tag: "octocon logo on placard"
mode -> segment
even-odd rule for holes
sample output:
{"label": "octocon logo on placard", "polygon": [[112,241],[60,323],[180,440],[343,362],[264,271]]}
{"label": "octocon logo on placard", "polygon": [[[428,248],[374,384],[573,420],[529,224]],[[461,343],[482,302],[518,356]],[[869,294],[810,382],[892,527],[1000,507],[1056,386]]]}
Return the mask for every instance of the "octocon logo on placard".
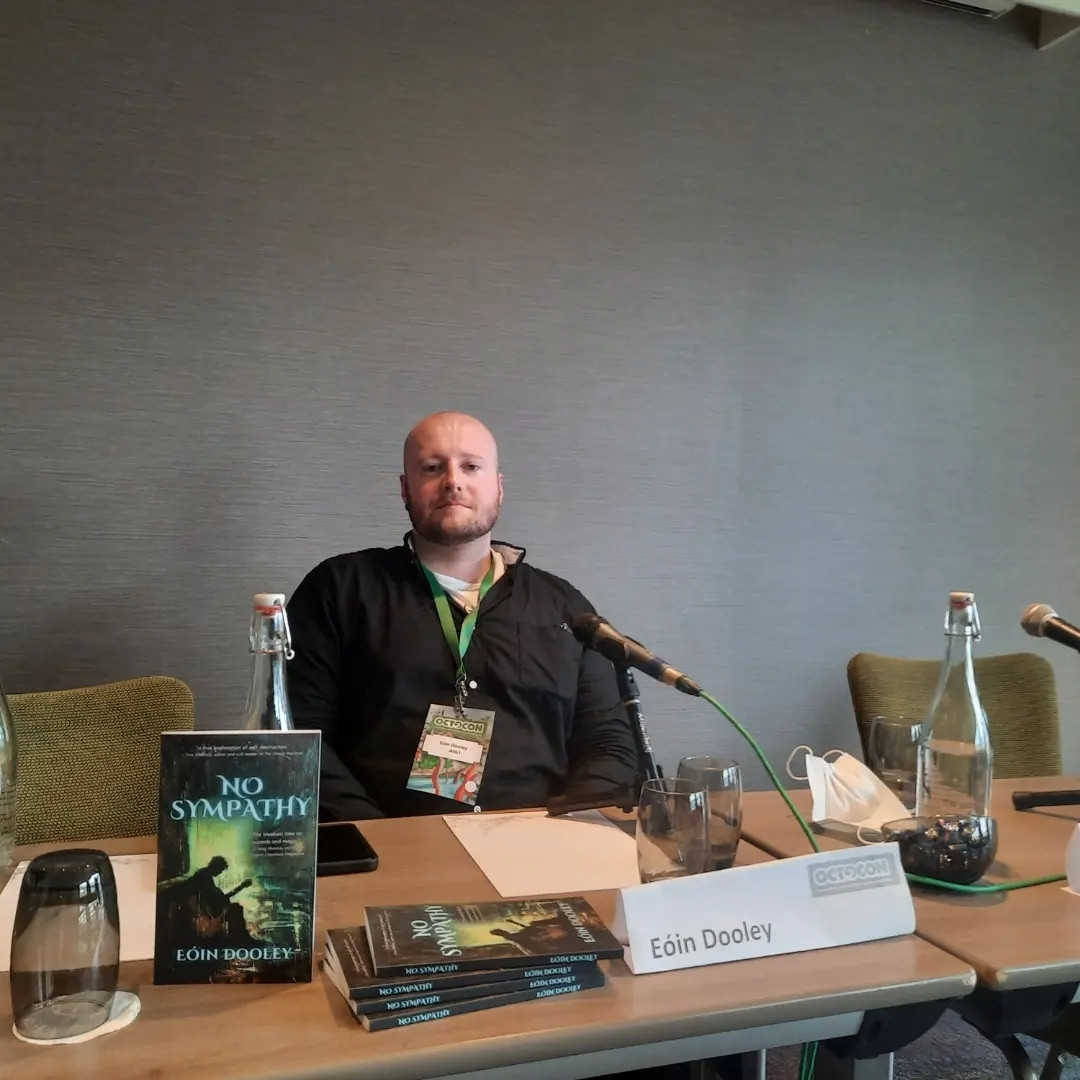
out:
{"label": "octocon logo on placard", "polygon": [[900,879],[896,862],[885,855],[874,852],[824,864],[813,864],[807,868],[812,896],[819,897],[848,892],[853,892],[897,884]]}

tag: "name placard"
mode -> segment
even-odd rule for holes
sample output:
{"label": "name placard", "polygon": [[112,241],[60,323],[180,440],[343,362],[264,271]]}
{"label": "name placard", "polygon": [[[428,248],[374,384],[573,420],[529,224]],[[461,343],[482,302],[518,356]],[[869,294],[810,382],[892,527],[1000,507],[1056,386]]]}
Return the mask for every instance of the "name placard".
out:
{"label": "name placard", "polygon": [[1074,829],[1066,848],[1065,867],[1068,887],[1074,892],[1080,892],[1080,823]]}
{"label": "name placard", "polygon": [[620,889],[613,931],[627,947],[625,959],[632,972],[640,974],[844,945],[913,933],[916,915],[896,844],[877,844],[855,851],[824,852]]}

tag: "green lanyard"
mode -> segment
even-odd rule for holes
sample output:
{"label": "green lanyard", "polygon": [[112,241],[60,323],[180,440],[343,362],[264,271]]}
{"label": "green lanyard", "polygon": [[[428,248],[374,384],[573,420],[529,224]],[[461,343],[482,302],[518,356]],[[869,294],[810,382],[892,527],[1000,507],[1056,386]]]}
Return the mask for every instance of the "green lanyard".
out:
{"label": "green lanyard", "polygon": [[446,592],[435,576],[424,564],[420,564],[432,593],[445,639],[457,664],[455,680],[457,709],[460,714],[467,695],[464,659],[472,639],[481,602],[493,585],[495,573],[495,559],[492,555],[489,567],[480,585],[477,601],[473,609],[467,613],[462,623],[459,637]]}

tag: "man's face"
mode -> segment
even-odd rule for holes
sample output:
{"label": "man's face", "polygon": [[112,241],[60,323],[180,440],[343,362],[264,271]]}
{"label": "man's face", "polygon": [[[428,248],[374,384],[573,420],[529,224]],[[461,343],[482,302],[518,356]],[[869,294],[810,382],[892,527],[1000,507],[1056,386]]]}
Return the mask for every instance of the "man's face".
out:
{"label": "man's face", "polygon": [[411,434],[405,449],[404,472],[401,477],[401,493],[415,533],[428,541],[447,546],[463,544],[490,533],[497,521],[502,499],[502,477],[498,471],[497,450],[493,437],[481,423],[467,416],[450,414],[432,417],[420,424]]}

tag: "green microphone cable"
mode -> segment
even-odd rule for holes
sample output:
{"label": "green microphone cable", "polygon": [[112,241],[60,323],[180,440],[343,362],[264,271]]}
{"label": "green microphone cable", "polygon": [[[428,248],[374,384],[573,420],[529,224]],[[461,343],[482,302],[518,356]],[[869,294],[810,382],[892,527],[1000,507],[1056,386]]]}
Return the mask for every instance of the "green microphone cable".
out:
{"label": "green microphone cable", "polygon": [[[744,739],[764,768],[773,785],[802,829],[814,851],[819,853],[820,847],[810,826],[795,806],[788,793],[773,769],[764,752],[746,728],[716,699],[703,689],[699,695],[718,711],[735,729]],[[801,1048],[798,1072],[798,1080],[813,1080],[818,1047],[817,1041],[804,1043]]]}
{"label": "green microphone cable", "polygon": [[908,873],[906,875],[909,882],[920,885],[971,894],[999,893],[1046,884],[1065,881],[1066,874],[1049,875],[1030,879],[1008,882],[964,885]]}
{"label": "green microphone cable", "polygon": [[802,1045],[798,1069],[798,1080],[813,1080],[818,1048],[818,1042],[810,1042]]}
{"label": "green microphone cable", "polygon": [[795,806],[784,786],[773,769],[762,749],[748,731],[720,702],[707,692],[701,691],[700,696],[717,710],[729,722],[748,744],[764,768],[772,783],[803,831],[815,853],[821,851],[820,846],[810,826]]}

